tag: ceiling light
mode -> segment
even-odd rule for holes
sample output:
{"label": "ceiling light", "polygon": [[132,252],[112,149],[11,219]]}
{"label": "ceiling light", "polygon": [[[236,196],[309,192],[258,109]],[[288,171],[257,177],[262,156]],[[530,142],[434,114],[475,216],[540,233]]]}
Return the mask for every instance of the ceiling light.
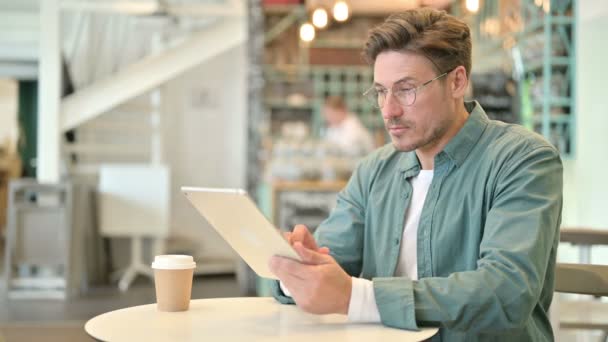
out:
{"label": "ceiling light", "polygon": [[547,13],[549,13],[551,9],[551,1],[549,0],[543,0],[543,10]]}
{"label": "ceiling light", "polygon": [[466,0],[466,9],[470,12],[474,13],[478,12],[479,8],[479,0]]}
{"label": "ceiling light", "polygon": [[323,8],[318,8],[313,11],[312,18],[312,22],[315,27],[319,28],[323,28],[327,26],[328,22],[328,15],[327,11]]}
{"label": "ceiling light", "polygon": [[344,1],[338,1],[334,4],[333,11],[333,16],[336,21],[341,22],[346,21],[349,17],[349,9],[348,4]]}
{"label": "ceiling light", "polygon": [[315,29],[313,25],[307,22],[307,23],[302,24],[299,31],[300,37],[301,40],[305,42],[311,42],[315,37]]}

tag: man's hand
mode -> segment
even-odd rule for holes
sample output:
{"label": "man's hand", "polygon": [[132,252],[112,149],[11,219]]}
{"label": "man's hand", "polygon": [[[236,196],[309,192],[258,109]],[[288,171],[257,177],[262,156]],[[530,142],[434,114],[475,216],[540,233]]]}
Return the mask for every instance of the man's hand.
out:
{"label": "man's hand", "polygon": [[293,246],[296,242],[300,242],[304,247],[323,254],[329,254],[329,248],[325,247],[319,248],[313,236],[305,225],[300,224],[295,226],[292,232],[284,232],[283,234],[286,240]]}
{"label": "man's hand", "polygon": [[302,259],[302,263],[284,257],[274,256],[270,259],[269,266],[272,272],[280,279],[290,292],[297,305],[305,311],[316,314],[325,314],[336,313],[347,314],[352,290],[352,279],[330,255],[319,252],[305,246],[299,240],[292,245]]}

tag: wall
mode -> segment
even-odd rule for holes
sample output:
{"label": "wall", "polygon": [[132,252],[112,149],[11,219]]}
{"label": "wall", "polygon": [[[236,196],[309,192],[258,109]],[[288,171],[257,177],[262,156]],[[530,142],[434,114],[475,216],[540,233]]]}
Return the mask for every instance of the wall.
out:
{"label": "wall", "polygon": [[199,246],[201,255],[209,259],[226,258],[234,259],[235,255],[225,242],[203,220],[179,191],[179,187],[183,185],[209,187],[245,188],[246,166],[246,76],[246,55],[245,44],[207,61],[202,65],[169,82],[163,89],[163,125],[166,129],[164,140],[166,161],[172,168],[172,234],[185,237]]}
{"label": "wall", "polygon": [[[578,26],[576,36],[576,125],[576,154],[573,159],[564,161],[565,198],[563,218],[563,226],[573,226],[604,229],[608,229],[608,180],[606,176],[608,168],[608,102],[606,98],[605,86],[608,73],[605,62],[608,58],[608,47],[605,43],[605,34],[608,30],[608,2],[591,0],[578,0]],[[605,247],[593,253],[593,261],[607,263],[608,251]],[[562,257],[570,259],[573,255],[568,247],[559,252]]]}

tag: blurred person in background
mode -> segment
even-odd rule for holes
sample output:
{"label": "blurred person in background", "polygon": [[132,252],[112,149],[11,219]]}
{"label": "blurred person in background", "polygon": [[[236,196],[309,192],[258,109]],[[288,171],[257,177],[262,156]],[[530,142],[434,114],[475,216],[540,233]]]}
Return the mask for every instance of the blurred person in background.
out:
{"label": "blurred person in background", "polygon": [[325,140],[331,144],[339,147],[342,152],[348,155],[357,156],[365,155],[374,149],[374,145],[372,137],[369,131],[362,124],[355,114],[349,112],[343,98],[338,96],[330,96],[326,98],[322,111],[327,127],[326,129]]}

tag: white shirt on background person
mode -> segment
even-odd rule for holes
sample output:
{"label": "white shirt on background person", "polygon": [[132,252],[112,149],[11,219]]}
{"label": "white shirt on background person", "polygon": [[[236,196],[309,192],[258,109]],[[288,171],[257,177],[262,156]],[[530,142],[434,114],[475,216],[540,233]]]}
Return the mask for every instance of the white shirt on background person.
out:
{"label": "white shirt on background person", "polygon": [[353,155],[361,154],[366,154],[370,152],[374,149],[374,144],[373,139],[370,133],[367,129],[354,114],[349,113],[339,124],[327,127],[325,137],[326,140],[332,144],[339,146],[345,153]]}

